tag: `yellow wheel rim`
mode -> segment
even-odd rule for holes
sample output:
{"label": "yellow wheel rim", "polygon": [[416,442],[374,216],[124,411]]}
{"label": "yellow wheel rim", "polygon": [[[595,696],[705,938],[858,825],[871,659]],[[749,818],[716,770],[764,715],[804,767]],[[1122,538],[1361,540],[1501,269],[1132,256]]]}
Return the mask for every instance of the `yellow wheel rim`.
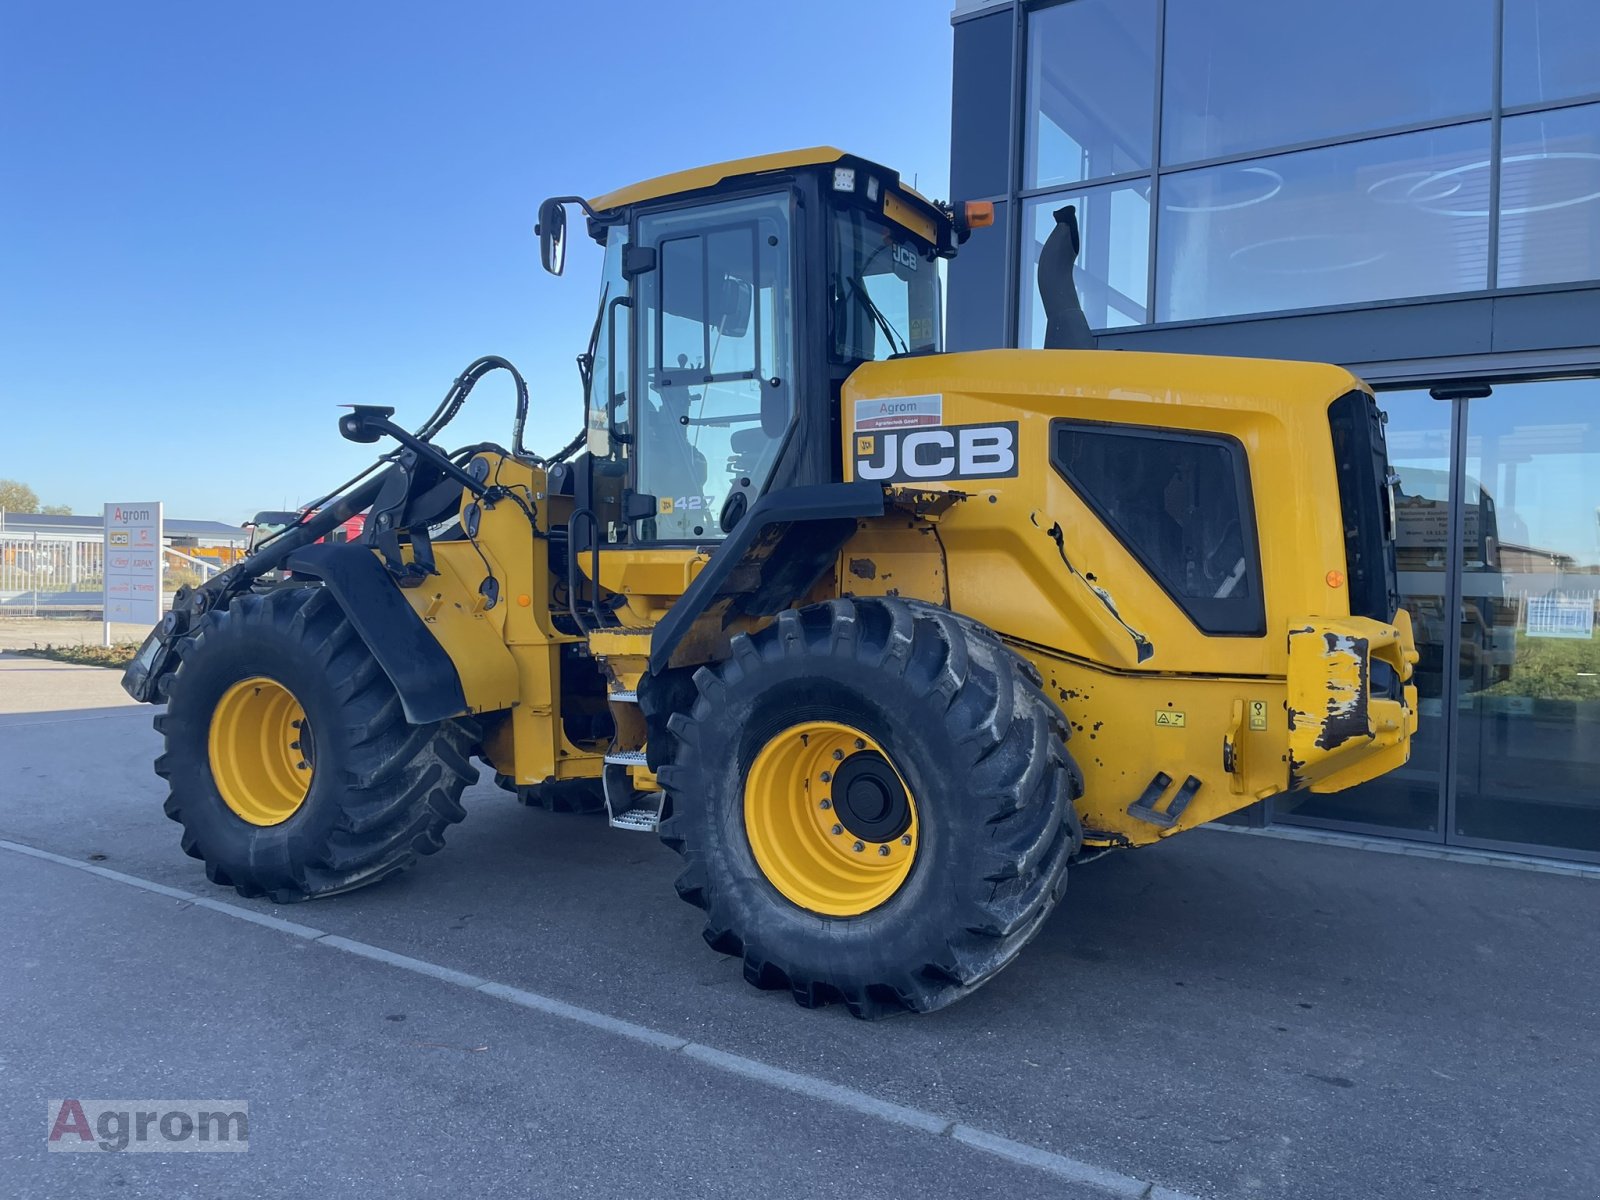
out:
{"label": "yellow wheel rim", "polygon": [[306,800],[313,774],[313,749],[303,708],[287,687],[268,677],[258,675],[235,683],[220,696],[211,718],[208,749],[213,778],[226,805],[249,824],[266,827],[280,824],[295,814]]}
{"label": "yellow wheel rim", "polygon": [[919,833],[916,803],[902,776],[874,739],[853,726],[829,721],[794,724],[773,737],[758,753],[747,774],[744,793],[745,828],[756,862],[769,882],[791,902],[810,911],[829,916],[855,916],[885,903],[906,882],[915,858]]}

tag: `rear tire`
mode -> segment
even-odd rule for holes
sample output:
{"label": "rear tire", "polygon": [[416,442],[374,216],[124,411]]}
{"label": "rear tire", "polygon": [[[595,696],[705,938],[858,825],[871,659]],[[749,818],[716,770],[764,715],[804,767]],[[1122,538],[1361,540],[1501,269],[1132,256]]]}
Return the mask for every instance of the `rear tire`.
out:
{"label": "rear tire", "polygon": [[[714,949],[743,958],[745,979],[763,989],[786,989],[807,1008],[840,999],[858,1018],[939,1009],[978,987],[1011,962],[1053,909],[1064,887],[1067,862],[1081,845],[1082,829],[1074,805],[1082,780],[1066,749],[1068,722],[1039,688],[1037,673],[981,624],[924,602],[888,598],[841,600],[784,612],[755,635],[735,637],[729,660],[696,672],[694,704],[671,718],[673,761],[657,769],[669,799],[662,839],[685,858],[678,894],[707,912],[706,940]],[[896,773],[909,797],[910,813],[866,812],[828,789],[859,779],[868,766],[878,773],[867,794],[892,793]],[[793,787],[772,806],[774,758],[802,763]],[[782,815],[784,802],[795,808],[775,857],[764,812]],[[891,872],[903,845],[913,848],[910,869],[886,877],[855,866],[877,860]],[[832,727],[842,739],[816,744],[817,730]],[[814,907],[795,902],[813,881]]]}
{"label": "rear tire", "polygon": [[[392,875],[442,847],[444,829],[465,816],[459,797],[478,774],[469,759],[478,735],[472,722],[458,718],[419,728],[406,722],[396,690],[333,598],[322,587],[299,585],[239,596],[227,608],[207,613],[183,643],[166,710],[154,721],[166,744],[154,770],[170,784],[165,813],[183,827],[182,848],[205,863],[208,878],[247,897],[265,895],[282,904],[350,890]],[[287,690],[302,713],[314,759],[303,800],[281,821],[239,800],[250,787],[250,772],[231,756],[214,770],[212,746],[245,745],[214,737],[213,726],[243,682],[263,677]],[[248,739],[249,723],[234,737]]]}
{"label": "rear tire", "polygon": [[598,778],[588,779],[556,780],[538,785],[518,785],[511,776],[496,772],[495,782],[500,788],[514,795],[521,804],[555,813],[592,814],[605,811],[605,799],[602,784]]}

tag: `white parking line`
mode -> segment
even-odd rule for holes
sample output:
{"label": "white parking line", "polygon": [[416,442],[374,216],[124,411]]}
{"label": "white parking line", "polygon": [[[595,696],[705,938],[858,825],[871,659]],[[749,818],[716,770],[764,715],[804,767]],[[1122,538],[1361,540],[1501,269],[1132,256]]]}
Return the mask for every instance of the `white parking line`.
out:
{"label": "white parking line", "polygon": [[43,860],[190,904],[344,953],[348,953],[672,1053],[680,1053],[706,1067],[939,1137],[948,1137],[973,1150],[1015,1164],[1034,1168],[1067,1182],[1090,1187],[1127,1200],[1198,1200],[1194,1196],[996,1134],[931,1112],[886,1101],[860,1091],[709,1046],[573,1004],[300,924],[18,843],[0,839],[0,849]]}

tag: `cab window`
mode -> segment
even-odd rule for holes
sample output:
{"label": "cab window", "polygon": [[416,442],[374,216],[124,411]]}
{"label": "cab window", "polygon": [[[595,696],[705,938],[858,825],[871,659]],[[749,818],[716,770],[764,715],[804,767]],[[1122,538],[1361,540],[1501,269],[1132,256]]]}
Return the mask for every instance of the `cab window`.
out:
{"label": "cab window", "polygon": [[833,359],[842,362],[882,360],[896,355],[937,352],[941,347],[939,261],[930,248],[905,229],[864,210],[844,209],[835,213],[830,249],[830,337]]}

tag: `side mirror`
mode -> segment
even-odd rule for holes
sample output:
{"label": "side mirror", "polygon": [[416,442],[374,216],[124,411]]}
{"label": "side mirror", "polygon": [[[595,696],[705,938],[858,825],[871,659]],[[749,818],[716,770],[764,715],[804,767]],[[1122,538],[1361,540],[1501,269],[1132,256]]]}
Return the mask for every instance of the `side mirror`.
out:
{"label": "side mirror", "polygon": [[732,275],[724,275],[715,314],[717,328],[722,336],[737,340],[746,336],[753,308],[754,287],[749,282]]}
{"label": "side mirror", "polygon": [[557,276],[562,274],[564,266],[566,219],[564,205],[557,199],[546,199],[541,205],[536,230],[540,239],[541,262],[545,270]]}

